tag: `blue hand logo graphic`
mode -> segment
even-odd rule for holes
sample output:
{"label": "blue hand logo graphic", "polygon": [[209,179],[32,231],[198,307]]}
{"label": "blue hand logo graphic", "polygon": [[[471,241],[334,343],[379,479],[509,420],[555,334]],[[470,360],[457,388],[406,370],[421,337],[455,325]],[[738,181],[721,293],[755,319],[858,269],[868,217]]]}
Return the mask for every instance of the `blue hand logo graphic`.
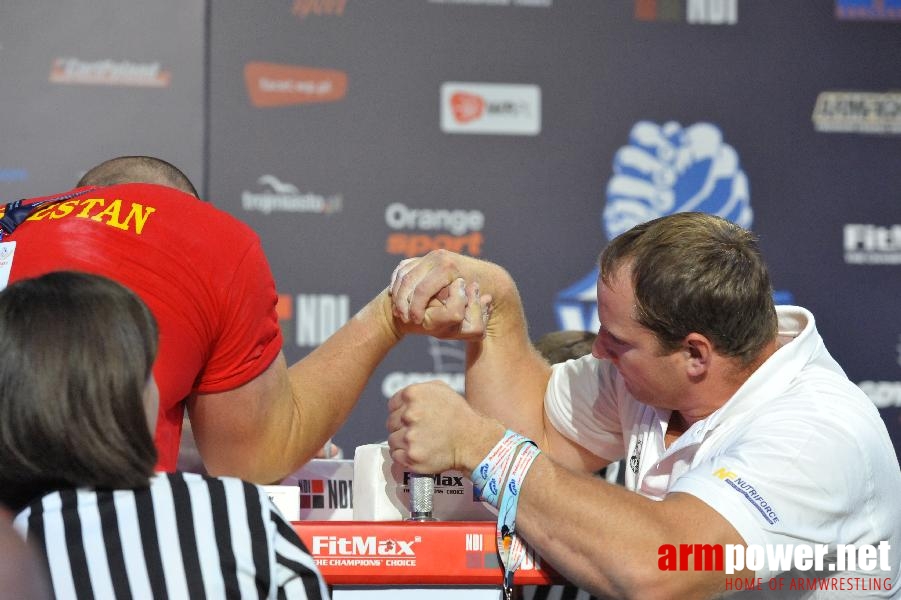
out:
{"label": "blue hand logo graphic", "polygon": [[[749,202],[749,186],[735,150],[723,141],[722,133],[714,124],[698,123],[686,128],[675,122],[668,122],[662,126],[646,121],[639,121],[631,130],[628,144],[617,151],[613,163],[613,175],[606,188],[607,201],[603,213],[603,224],[608,240],[643,222],[678,212],[698,211],[721,216],[749,229],[754,215]],[[596,285],[598,270],[596,266],[592,272],[559,293],[554,304],[559,328],[596,331],[599,326],[596,302]]]}
{"label": "blue hand logo graphic", "polygon": [[738,155],[732,147],[724,143],[719,129],[710,123],[699,123],[684,129],[678,123],[669,122],[662,126],[642,120],[633,126],[628,145],[619,149],[615,156],[613,166],[614,174],[607,186],[607,203],[604,210],[603,219],[607,237],[611,239],[635,225],[659,217],[678,212],[698,211],[718,215],[746,228],[750,227],[753,215],[750,205],[747,179],[739,164]]}

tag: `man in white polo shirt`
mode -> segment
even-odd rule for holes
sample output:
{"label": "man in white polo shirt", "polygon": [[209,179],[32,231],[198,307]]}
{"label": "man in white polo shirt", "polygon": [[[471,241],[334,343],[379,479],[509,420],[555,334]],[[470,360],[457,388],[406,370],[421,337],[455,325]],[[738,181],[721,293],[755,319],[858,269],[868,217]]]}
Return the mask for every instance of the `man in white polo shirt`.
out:
{"label": "man in white polo shirt", "polygon": [[[752,234],[723,219],[700,213],[680,213],[639,225],[614,239],[602,254],[598,293],[601,328],[591,356],[550,367],[531,348],[518,292],[509,274],[497,265],[440,251],[399,265],[392,280],[393,309],[401,319],[422,323],[437,291],[458,277],[480,283],[482,304],[491,309],[484,340],[469,343],[466,400],[438,382],[407,387],[390,400],[388,425],[392,457],[416,472],[492,472],[511,429],[535,441],[542,452],[525,465],[504,465],[499,480],[515,492],[515,532],[572,581],[604,597],[707,598],[729,591],[755,589],[750,595],[799,598],[901,598],[901,471],[884,424],[874,406],[828,354],[809,311],[796,307],[774,307],[768,273]],[[606,464],[625,458],[627,491],[587,475]]]}

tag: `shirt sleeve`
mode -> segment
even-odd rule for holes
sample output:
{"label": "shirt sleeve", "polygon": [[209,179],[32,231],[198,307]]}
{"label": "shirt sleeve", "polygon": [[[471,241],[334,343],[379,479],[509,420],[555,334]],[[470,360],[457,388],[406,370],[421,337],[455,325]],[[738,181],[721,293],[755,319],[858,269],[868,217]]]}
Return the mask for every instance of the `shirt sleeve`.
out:
{"label": "shirt sleeve", "polygon": [[199,393],[212,393],[228,391],[246,384],[268,368],[282,348],[283,340],[276,310],[278,297],[270,267],[257,237],[253,235],[244,253],[237,262],[230,276],[216,292],[218,296],[216,300],[220,332],[195,389]]}
{"label": "shirt sleeve", "polygon": [[[818,427],[800,418],[783,418],[774,416],[747,428],[733,444],[697,463],[670,486],[669,492],[683,492],[697,497],[714,509],[735,528],[748,546],[830,543],[836,540],[863,541],[859,538],[868,527],[853,531],[865,521],[858,518],[864,514],[873,483],[860,453],[847,451],[858,446],[840,427],[831,427],[821,421]],[[756,573],[758,577],[771,577],[781,571],[765,569]],[[847,469],[849,460],[859,466]]]}
{"label": "shirt sleeve", "polygon": [[273,545],[275,552],[275,580],[281,597],[314,600],[326,600],[330,597],[327,585],[308,550],[293,528],[273,504],[271,506],[270,517],[275,526]]}
{"label": "shirt sleeve", "polygon": [[624,456],[623,435],[617,399],[617,382],[612,367],[608,361],[601,361],[591,355],[553,365],[545,397],[545,411],[552,425],[565,437],[577,443],[596,455],[612,462]]}

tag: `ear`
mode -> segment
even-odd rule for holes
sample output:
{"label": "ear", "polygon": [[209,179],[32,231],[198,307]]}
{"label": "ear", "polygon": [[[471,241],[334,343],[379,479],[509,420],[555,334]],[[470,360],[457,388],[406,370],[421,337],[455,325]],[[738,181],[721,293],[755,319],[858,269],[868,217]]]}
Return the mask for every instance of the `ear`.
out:
{"label": "ear", "polygon": [[704,375],[707,371],[709,367],[713,353],[713,347],[709,339],[698,333],[693,332],[687,335],[683,341],[683,352],[686,359],[686,366],[687,374],[691,377],[696,377]]}

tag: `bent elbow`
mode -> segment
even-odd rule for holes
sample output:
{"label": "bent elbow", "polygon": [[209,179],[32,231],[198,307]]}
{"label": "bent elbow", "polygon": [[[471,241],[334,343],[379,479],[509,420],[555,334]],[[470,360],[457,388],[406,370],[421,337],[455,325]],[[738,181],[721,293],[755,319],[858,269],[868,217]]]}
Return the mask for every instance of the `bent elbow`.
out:
{"label": "bent elbow", "polygon": [[623,584],[621,597],[625,600],[670,600],[674,598],[704,600],[721,596],[721,591],[718,581],[694,572],[653,572],[646,570],[640,573],[634,573],[627,583]]}

